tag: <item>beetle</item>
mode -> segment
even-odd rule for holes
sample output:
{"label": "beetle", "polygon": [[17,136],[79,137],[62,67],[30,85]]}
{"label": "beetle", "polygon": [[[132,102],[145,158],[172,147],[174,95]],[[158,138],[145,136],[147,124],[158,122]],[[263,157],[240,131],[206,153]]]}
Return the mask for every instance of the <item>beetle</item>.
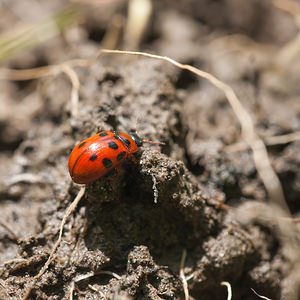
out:
{"label": "beetle", "polygon": [[75,183],[82,184],[86,184],[94,181],[100,178],[112,170],[117,168],[118,169],[122,162],[128,157],[135,161],[133,154],[137,152],[144,142],[155,144],[162,144],[164,143],[142,140],[137,133],[127,133],[123,132],[117,133],[109,131],[102,131],[82,141],[75,146],[70,155],[68,164],[70,176]]}

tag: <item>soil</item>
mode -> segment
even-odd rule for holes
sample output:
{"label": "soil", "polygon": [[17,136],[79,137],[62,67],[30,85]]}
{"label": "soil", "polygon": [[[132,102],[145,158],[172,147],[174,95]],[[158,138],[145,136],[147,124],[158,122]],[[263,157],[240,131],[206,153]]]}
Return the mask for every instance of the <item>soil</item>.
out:
{"label": "soil", "polygon": [[[267,192],[257,173],[251,152],[242,141],[239,123],[223,93],[204,80],[162,61],[123,55],[103,55],[87,67],[73,68],[80,81],[78,115],[72,114],[70,79],[64,73],[23,81],[1,80],[0,109],[0,299],[23,299],[34,278],[45,263],[57,239],[60,225],[67,208],[81,188],[72,181],[68,171],[68,157],[75,144],[101,130],[132,131],[139,119],[139,135],[148,140],[165,142],[159,146],[145,143],[134,162],[127,159],[114,180],[106,176],[88,185],[84,196],[64,227],[63,239],[48,270],[35,284],[28,299],[187,299],[182,273],[186,279],[190,299],[227,299],[227,290],[220,282],[230,282],[234,299],[258,299],[251,289],[271,299],[297,299],[297,273],[285,252],[287,242],[270,223],[254,217],[269,210]],[[291,12],[273,1],[189,0],[185,1],[153,1],[153,12],[138,49],[167,56],[209,72],[231,86],[252,117],[257,133],[266,141],[271,137],[300,131],[299,81],[300,77],[299,50],[298,31],[297,10]],[[17,55],[2,63],[7,68],[24,69],[60,63],[76,58],[88,59],[99,50],[115,15],[125,22],[127,14],[126,1],[78,4],[84,16],[79,25],[68,29],[63,33]],[[267,146],[273,166],[281,181],[287,204],[293,216],[299,214],[300,184],[300,142],[296,140]],[[1,15],[6,17],[0,22],[1,32],[7,32],[18,23],[25,24],[43,19],[70,4],[66,1],[26,1],[26,9],[23,1],[11,0],[0,5]],[[122,33],[117,48],[125,46]]]}

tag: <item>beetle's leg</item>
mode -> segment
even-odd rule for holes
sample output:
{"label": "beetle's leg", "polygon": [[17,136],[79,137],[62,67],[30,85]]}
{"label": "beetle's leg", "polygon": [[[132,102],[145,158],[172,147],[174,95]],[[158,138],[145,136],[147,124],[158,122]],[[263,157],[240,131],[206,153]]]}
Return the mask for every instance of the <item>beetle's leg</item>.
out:
{"label": "beetle's leg", "polygon": [[116,179],[120,171],[120,165],[118,165],[118,166],[114,168],[114,169],[109,172],[107,179],[110,181],[112,181]]}
{"label": "beetle's leg", "polygon": [[128,155],[129,160],[130,159],[135,163],[137,163],[137,159],[133,156],[135,155],[129,154]]}

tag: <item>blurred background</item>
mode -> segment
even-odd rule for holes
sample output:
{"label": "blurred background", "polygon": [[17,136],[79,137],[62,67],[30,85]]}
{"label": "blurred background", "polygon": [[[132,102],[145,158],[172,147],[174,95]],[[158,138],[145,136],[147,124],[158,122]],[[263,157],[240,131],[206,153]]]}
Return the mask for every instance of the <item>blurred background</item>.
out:
{"label": "blurred background", "polygon": [[[26,141],[35,138],[37,128],[52,128],[44,133],[53,135],[54,141],[42,147],[62,146],[56,152],[72,147],[74,140],[70,141],[66,122],[72,114],[69,103],[71,84],[67,85],[60,81],[40,80],[38,72],[28,73],[23,80],[12,80],[15,74],[7,72],[6,68],[15,69],[28,69],[57,64],[74,59],[89,59],[101,48],[144,51],[170,57],[209,72],[232,87],[242,103],[251,115],[257,132],[267,145],[273,166],[281,181],[287,204],[293,216],[298,217],[300,206],[300,84],[300,2],[296,0],[189,0],[181,1],[159,0],[52,0],[0,0],[0,189],[0,199],[9,220],[13,220],[13,214],[17,209],[13,201],[20,198],[24,191],[17,187],[7,187],[8,175],[27,171],[26,163],[18,155],[20,151],[26,155],[32,153],[34,146]],[[171,158],[182,160],[209,196],[229,205],[236,206],[250,200],[266,202],[267,196],[264,186],[258,177],[248,147],[240,138],[240,126],[223,93],[204,80],[197,78],[186,71],[170,70],[166,66],[155,70],[167,75],[181,101],[178,110],[180,126],[176,123],[172,135],[178,145],[165,151]],[[95,87],[102,80],[109,80],[112,87],[119,77],[113,72],[104,79],[99,75],[97,84],[86,80],[80,88],[80,98],[84,99],[88,95],[94,95]],[[2,261],[13,258],[17,251],[17,247],[9,248],[4,241],[1,248]],[[119,69],[126,68],[131,61],[116,62],[111,56],[105,60],[105,66],[118,65]],[[154,140],[168,138],[164,127],[159,133],[149,130]],[[62,135],[56,140],[54,129],[59,126],[65,137],[66,144],[61,144]],[[49,163],[55,164],[55,158],[44,152],[39,157],[40,161],[47,158]],[[83,129],[73,120],[72,126],[76,127],[77,140],[83,135]],[[272,272],[267,272],[270,276],[264,287],[272,284],[278,279]],[[274,296],[279,295],[278,286],[273,285],[268,292]],[[28,219],[27,232],[33,232],[37,226]],[[124,111],[118,111],[117,103],[113,108],[117,111],[114,116],[124,117]],[[117,99],[122,90],[115,90],[113,97]],[[25,178],[25,181],[35,182],[36,178]],[[118,122],[107,118],[110,125]],[[105,101],[104,109],[111,109]],[[79,72],[81,82],[85,75]],[[83,101],[79,110],[85,110]],[[134,125],[137,116],[135,114],[132,121]],[[37,161],[36,169],[42,168]],[[178,127],[183,134],[175,132]],[[94,66],[101,68],[101,63]]]}

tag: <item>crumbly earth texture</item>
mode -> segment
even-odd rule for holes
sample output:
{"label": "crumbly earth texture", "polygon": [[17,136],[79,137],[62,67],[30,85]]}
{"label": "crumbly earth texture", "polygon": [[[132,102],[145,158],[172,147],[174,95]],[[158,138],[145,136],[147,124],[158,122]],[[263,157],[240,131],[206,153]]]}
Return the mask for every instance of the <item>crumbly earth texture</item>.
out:
{"label": "crumbly earth texture", "polygon": [[[264,221],[263,214],[269,212],[268,196],[255,168],[251,153],[240,137],[240,126],[224,95],[209,83],[162,61],[122,55],[103,55],[88,66],[74,68],[80,82],[78,114],[72,114],[71,81],[64,72],[28,81],[0,80],[0,299],[22,299],[45,263],[58,236],[59,227],[67,208],[77,195],[80,186],[72,182],[67,169],[69,153],[76,144],[101,130],[133,131],[139,119],[139,135],[147,140],[164,142],[164,145],[145,144],[135,156],[136,162],[125,160],[118,174],[109,174],[86,186],[85,195],[65,225],[62,241],[48,270],[35,284],[28,299],[187,299],[187,289],[190,299],[227,299],[227,290],[222,281],[230,283],[234,299],[252,299],[256,297],[252,289],[271,299],[296,299],[297,274],[285,252],[288,242],[270,221]],[[153,14],[139,48],[167,56],[210,72],[233,87],[242,103],[250,113],[258,134],[266,141],[271,137],[300,131],[299,72],[299,52],[288,52],[299,29],[294,17],[269,1],[224,1],[190,0],[186,1],[153,1]],[[34,48],[24,51],[3,63],[6,68],[30,68],[62,62],[75,58],[89,58],[101,47],[115,15],[126,19],[126,5],[121,0],[109,3],[83,5],[84,20],[78,25]],[[271,162],[281,181],[288,205],[293,215],[299,214],[300,150],[298,141],[268,146]],[[33,9],[27,12],[22,1],[11,0],[9,4],[0,6],[0,14],[6,17],[0,20],[1,31],[8,31],[22,17],[23,22],[32,22],[32,18],[44,18],[68,5],[67,1],[26,1]]]}

